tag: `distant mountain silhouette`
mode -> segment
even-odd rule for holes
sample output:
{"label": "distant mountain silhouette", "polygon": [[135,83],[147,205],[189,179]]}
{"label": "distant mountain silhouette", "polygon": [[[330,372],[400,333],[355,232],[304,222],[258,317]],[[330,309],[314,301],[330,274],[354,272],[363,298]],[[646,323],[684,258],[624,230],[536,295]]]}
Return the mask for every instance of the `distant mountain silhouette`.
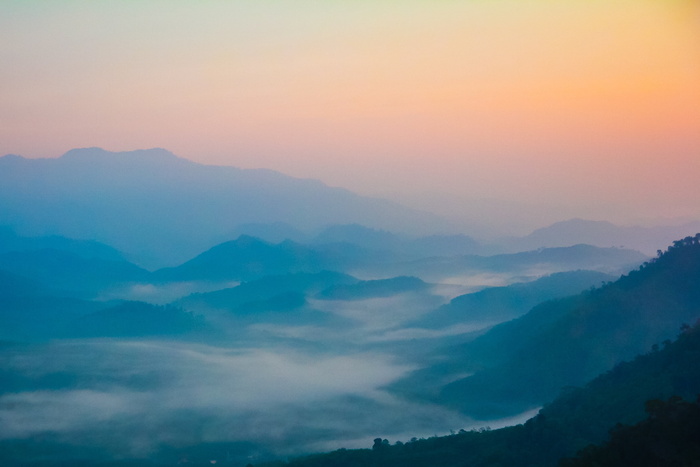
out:
{"label": "distant mountain silhouette", "polygon": [[97,258],[86,258],[70,251],[51,249],[15,251],[0,254],[0,268],[18,275],[32,279],[46,285],[56,293],[60,291],[64,294],[89,298],[101,290],[123,283],[146,281],[150,276],[149,272],[131,263],[121,260],[116,261]]}
{"label": "distant mountain silhouette", "polygon": [[326,228],[313,238],[311,243],[316,244],[349,243],[357,245],[364,248],[376,250],[393,250],[398,248],[403,239],[394,233],[383,230],[374,229],[358,224],[345,224],[343,225],[334,225]]}
{"label": "distant mountain silhouette", "polygon": [[80,317],[72,321],[67,328],[66,335],[73,337],[135,337],[156,336],[179,335],[204,329],[205,323],[203,317],[192,314],[176,307],[168,306],[157,306],[141,302],[124,302],[115,306],[100,310]]}
{"label": "distant mountain silhouette", "polygon": [[161,269],[154,273],[154,279],[166,281],[213,280],[249,280],[256,279],[269,275],[276,275],[297,272],[318,272],[324,269],[321,256],[315,251],[290,241],[286,241],[279,244],[272,244],[253,237],[243,235],[235,240],[217,245],[177,267]]}
{"label": "distant mountain silhouette", "polygon": [[0,225],[10,225],[23,235],[59,234],[73,238],[93,239],[112,245],[129,255],[130,259],[149,267],[177,264],[218,242],[242,225],[259,223],[266,224],[280,222],[305,231],[332,224],[357,223],[380,229],[411,230],[427,226],[427,234],[448,225],[436,216],[406,208],[388,201],[360,196],[343,189],[329,187],[315,180],[293,178],[270,170],[246,170],[230,167],[202,165],[182,159],[163,149],[154,149],[114,153],[97,148],[73,149],[58,159],[27,159],[17,156],[0,157]]}
{"label": "distant mountain silhouette", "polygon": [[452,235],[433,235],[421,237],[409,242],[407,246],[408,249],[423,256],[451,256],[477,254],[481,253],[484,248],[481,244],[474,239],[466,235],[460,234]]}
{"label": "distant mountain silhouette", "polygon": [[238,226],[229,234],[224,237],[221,241],[226,241],[232,238],[237,238],[243,235],[254,237],[270,243],[280,243],[286,240],[290,240],[299,243],[306,243],[309,239],[310,235],[297,229],[286,223],[280,222],[272,223],[257,223],[243,224]]}
{"label": "distant mountain silhouette", "polygon": [[388,262],[395,259],[395,255],[390,252],[366,249],[357,245],[348,243],[335,243],[312,245],[301,244],[288,240],[275,244],[242,234],[238,239],[219,244],[178,266],[158,270],[153,273],[153,279],[161,282],[202,280],[215,281],[225,280],[232,281],[246,281],[255,280],[268,275],[279,275],[295,273],[316,273],[326,270],[334,270],[344,272],[356,268],[364,268]]}
{"label": "distant mountain silhouette", "polygon": [[371,298],[387,297],[401,293],[423,291],[430,286],[416,277],[399,276],[394,278],[362,281],[352,284],[339,284],[333,285],[323,290],[316,295],[316,298],[327,300],[361,300]]}
{"label": "distant mountain silhouette", "polygon": [[675,240],[700,231],[700,222],[693,222],[677,226],[640,227],[636,226],[626,227],[618,226],[606,221],[595,221],[580,219],[573,219],[565,221],[558,222],[547,227],[541,228],[524,237],[507,239],[502,244],[511,251],[519,251],[535,249],[545,247],[561,247],[579,244],[588,244],[601,247],[621,247],[638,250],[648,255],[655,255],[656,251],[670,244]]}
{"label": "distant mountain silhouette", "polygon": [[455,276],[476,274],[480,272],[538,275],[581,269],[593,270],[609,273],[617,273],[630,270],[649,258],[636,251],[619,248],[603,248],[581,244],[568,247],[547,248],[510,254],[501,254],[489,256],[472,255],[426,258],[379,267],[378,272],[385,276],[404,275],[413,275],[430,282],[438,282],[443,279]]}
{"label": "distant mountain silhouette", "polygon": [[368,250],[391,252],[405,259],[412,259],[436,256],[454,256],[480,253],[483,247],[477,241],[470,237],[462,234],[448,235],[433,235],[414,238],[406,235],[401,235],[388,231],[370,228],[359,224],[347,224],[343,225],[333,225],[326,228],[308,242],[313,245],[339,244],[337,243],[353,244]]}
{"label": "distant mountain silhouette", "polygon": [[48,295],[49,291],[46,285],[38,281],[0,269],[0,297],[21,297],[43,295]]}
{"label": "distant mountain silhouette", "polygon": [[105,244],[94,241],[86,240],[77,240],[56,235],[35,237],[26,237],[18,235],[10,226],[0,226],[0,253],[4,253],[12,251],[20,251],[49,249],[66,251],[77,255],[87,259],[97,259],[117,261],[124,260],[122,253],[112,247]]}
{"label": "distant mountain silhouette", "polygon": [[207,293],[201,293],[193,294],[178,301],[176,305],[181,305],[187,308],[206,307],[231,310],[236,309],[247,303],[269,300],[280,294],[314,294],[336,284],[356,284],[358,280],[348,275],[329,271],[322,271],[318,273],[296,273],[281,275],[270,275],[257,280],[246,282],[234,287]]}
{"label": "distant mountain silhouette", "polygon": [[44,283],[5,271],[0,270],[0,339],[26,341],[31,341],[63,337],[71,322],[78,317],[91,313],[108,306],[104,303],[84,300],[66,296],[59,291],[53,290]]}

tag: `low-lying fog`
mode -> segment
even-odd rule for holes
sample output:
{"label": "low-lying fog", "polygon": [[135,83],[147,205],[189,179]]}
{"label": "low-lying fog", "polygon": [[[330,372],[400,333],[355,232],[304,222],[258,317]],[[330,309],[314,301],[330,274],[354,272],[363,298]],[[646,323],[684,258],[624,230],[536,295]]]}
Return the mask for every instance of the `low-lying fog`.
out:
{"label": "low-lying fog", "polygon": [[413,368],[388,354],[367,352],[352,354],[312,354],[284,346],[276,348],[226,348],[193,343],[166,341],[120,341],[99,339],[56,342],[4,353],[1,360],[4,371],[21,375],[24,382],[33,386],[31,390],[19,388],[0,397],[0,437],[7,439],[29,438],[50,433],[58,442],[91,446],[105,446],[112,455],[128,457],[150,456],[163,446],[184,446],[202,443],[251,441],[274,453],[281,454],[345,447],[369,447],[377,436],[395,440],[443,434],[447,431],[485,425],[435,405],[405,401],[381,389]]}
{"label": "low-lying fog", "polygon": [[[490,285],[503,285],[518,280],[516,275],[492,274],[469,278],[458,285],[448,282],[390,296],[348,300],[330,299],[309,293],[299,309],[241,315],[205,304],[186,309],[203,316],[213,333],[165,338],[88,338],[5,345],[0,355],[0,367],[6,382],[0,390],[0,443],[47,440],[59,447],[50,454],[60,456],[62,447],[99,449],[103,457],[130,458],[161,456],[164,451],[227,442],[227,455],[243,459],[260,459],[341,448],[370,447],[377,436],[395,442],[488,426],[493,428],[524,421],[535,413],[530,411],[512,419],[479,421],[425,400],[405,398],[390,389],[396,382],[431,363],[431,350],[446,346],[496,323],[476,320],[436,327],[421,325],[426,316],[458,295]],[[163,285],[140,284],[109,292],[109,298],[137,298],[154,304],[167,303],[188,293],[219,289],[223,284],[176,283]]]}
{"label": "low-lying fog", "polygon": [[[78,446],[102,446],[111,457],[149,457],[165,446],[183,446],[222,442],[250,442],[267,453],[281,455],[347,447],[371,447],[373,438],[382,437],[393,441],[444,434],[454,430],[500,425],[496,422],[475,421],[456,412],[429,403],[409,401],[391,394],[384,388],[420,366],[402,348],[407,342],[469,332],[483,326],[475,323],[437,331],[404,326],[447,301],[446,297],[431,293],[438,289],[432,288],[423,293],[410,292],[389,297],[358,300],[310,300],[308,306],[316,312],[336,318],[335,325],[268,322],[246,323],[244,332],[235,319],[218,310],[199,310],[225,334],[215,344],[182,340],[124,339],[81,339],[9,346],[0,356],[0,364],[12,383],[0,397],[0,439],[28,439],[49,435],[54,442]],[[176,288],[179,292],[193,290],[189,284],[158,289],[138,286],[159,303],[171,299]]]}

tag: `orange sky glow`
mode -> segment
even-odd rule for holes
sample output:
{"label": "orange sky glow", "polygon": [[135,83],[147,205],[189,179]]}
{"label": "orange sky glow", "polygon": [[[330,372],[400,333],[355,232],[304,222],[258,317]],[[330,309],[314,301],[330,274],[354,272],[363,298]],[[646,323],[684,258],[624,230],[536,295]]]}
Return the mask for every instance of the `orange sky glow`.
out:
{"label": "orange sky glow", "polygon": [[162,146],[185,158],[209,164],[272,168],[294,176],[315,178],[365,194],[388,196],[421,207],[436,208],[458,217],[455,207],[482,197],[557,207],[557,213],[624,222],[660,217],[700,218],[700,2],[696,0],[603,0],[335,1],[239,1],[49,2],[3,1],[0,13],[0,154],[13,153],[29,157],[56,157],[74,147],[98,146],[115,151]]}

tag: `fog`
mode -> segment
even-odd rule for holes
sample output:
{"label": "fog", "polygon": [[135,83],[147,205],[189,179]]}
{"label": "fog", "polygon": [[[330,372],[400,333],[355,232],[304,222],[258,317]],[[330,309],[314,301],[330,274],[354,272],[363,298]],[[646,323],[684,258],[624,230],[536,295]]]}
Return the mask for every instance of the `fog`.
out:
{"label": "fog", "polygon": [[[377,437],[396,442],[489,426],[494,428],[524,421],[534,414],[532,405],[477,416],[442,398],[445,386],[477,374],[485,358],[479,348],[466,347],[504,321],[522,316],[538,301],[585,290],[610,277],[599,271],[619,270],[645,256],[631,251],[581,247],[539,250],[489,256],[457,254],[443,257],[415,251],[410,256],[392,250],[378,251],[351,244],[317,249],[312,244],[268,243],[249,238],[216,246],[173,269],[150,271],[108,259],[97,260],[76,246],[76,255],[18,251],[0,266],[10,268],[0,276],[0,325],[4,326],[0,348],[0,460],[8,460],[148,459],[167,464],[183,456],[228,459],[235,465],[340,448],[370,448]],[[533,281],[558,271],[570,271],[540,284]],[[377,232],[351,226],[370,240]],[[509,346],[496,335],[496,347]],[[479,295],[475,292],[491,288],[492,293]]]}
{"label": "fog", "polygon": [[145,301],[150,303],[162,305],[167,304],[193,293],[203,293],[238,286],[240,282],[236,281],[212,282],[214,281],[188,281],[184,282],[152,283],[145,282],[143,283],[132,283],[127,285],[111,288],[104,291],[96,298],[99,300],[132,300]]}
{"label": "fog", "polygon": [[[169,450],[216,443],[244,443],[227,449],[229,457],[259,459],[339,448],[370,447],[376,436],[397,441],[450,433],[448,431],[498,425],[499,421],[476,421],[463,414],[423,400],[408,399],[392,392],[389,387],[423,365],[421,354],[448,336],[467,335],[492,323],[467,323],[442,329],[411,328],[410,324],[446,302],[446,296],[432,293],[437,290],[457,292],[454,287],[435,286],[420,292],[399,293],[391,296],[354,300],[308,299],[308,311],[331,318],[305,324],[285,319],[243,321],[225,310],[203,307],[197,310],[217,331],[218,338],[152,339],[77,339],[18,345],[9,344],[0,355],[0,363],[8,383],[0,396],[0,439],[10,441],[49,439],[61,446],[50,454],[61,459],[65,447],[98,448],[106,458],[156,458]],[[214,289],[222,284],[203,283],[137,284],[122,288],[121,293],[146,293],[154,303],[164,303],[191,290]]]}
{"label": "fog", "polygon": [[337,354],[311,354],[288,348],[226,348],[179,342],[86,340],[52,343],[2,354],[2,367],[13,376],[30,380],[34,388],[3,394],[0,398],[0,436],[4,439],[21,439],[51,433],[64,443],[106,446],[117,457],[140,457],[152,454],[165,445],[183,446],[221,441],[252,441],[280,454],[348,445],[370,447],[372,438],[443,433],[448,430],[474,426],[476,422],[454,412],[425,403],[407,402],[382,389],[412,369],[391,356],[379,353]]}

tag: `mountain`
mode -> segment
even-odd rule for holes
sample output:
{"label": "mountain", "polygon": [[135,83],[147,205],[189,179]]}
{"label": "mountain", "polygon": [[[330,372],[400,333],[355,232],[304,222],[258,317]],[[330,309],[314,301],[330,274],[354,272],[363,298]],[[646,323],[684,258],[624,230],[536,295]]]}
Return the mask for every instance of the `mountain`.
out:
{"label": "mountain", "polygon": [[399,276],[394,278],[362,281],[352,284],[335,284],[323,290],[316,295],[316,298],[327,300],[361,300],[372,298],[386,297],[401,293],[423,291],[430,286],[416,277]]}
{"label": "mountain", "polygon": [[276,275],[294,272],[319,272],[324,269],[323,257],[316,251],[290,241],[286,241],[279,244],[272,244],[253,237],[242,236],[235,240],[223,243],[215,246],[177,267],[161,269],[153,273],[156,279],[164,281],[219,280],[249,280],[256,279],[269,275]]}
{"label": "mountain", "polygon": [[0,339],[27,341],[48,339],[62,336],[72,320],[105,307],[104,303],[94,302],[71,297],[56,295],[57,291],[50,288],[44,283],[5,271],[0,270]]}
{"label": "mountain", "polygon": [[280,243],[286,240],[308,245],[317,249],[323,249],[329,245],[344,244],[351,244],[364,249],[376,251],[381,250],[398,253],[410,258],[417,258],[435,256],[452,256],[478,253],[484,249],[481,244],[474,239],[464,234],[441,235],[437,234],[415,238],[405,234],[399,234],[385,230],[372,228],[358,224],[329,225],[314,235],[300,231],[288,224],[277,222],[268,224],[257,223],[238,226],[227,238],[235,238],[244,235],[258,238],[269,243]]}
{"label": "mountain", "polygon": [[222,242],[232,238],[237,238],[241,236],[248,236],[258,238],[269,243],[280,243],[286,240],[290,240],[297,243],[307,243],[310,237],[308,234],[297,229],[288,224],[281,222],[276,222],[272,223],[254,223],[238,225],[231,233],[222,238]]}
{"label": "mountain", "polygon": [[361,270],[378,267],[396,260],[396,256],[391,252],[366,249],[352,243],[335,243],[308,245],[286,240],[276,245],[253,237],[244,235],[234,240],[219,244],[178,266],[158,270],[153,273],[153,279],[164,282],[171,281],[189,281],[198,280],[219,281],[223,280],[234,281],[246,281],[255,280],[268,275],[281,275],[300,272],[317,273],[326,270],[346,271],[353,270]]}
{"label": "mountain", "polygon": [[19,156],[0,157],[0,225],[10,225],[23,235],[41,235],[52,234],[95,240],[112,245],[127,254],[129,259],[147,267],[177,264],[220,241],[242,225],[255,224],[285,223],[296,229],[308,231],[332,224],[359,223],[373,228],[408,231],[427,226],[424,233],[433,233],[448,224],[436,216],[410,209],[388,201],[360,196],[343,189],[329,187],[316,180],[298,179],[269,170],[247,170],[230,167],[202,165],[177,157],[163,148],[114,153],[97,148],[73,149],[57,159],[26,159]]}
{"label": "mountain", "polygon": [[478,322],[498,322],[511,320],[526,313],[539,303],[577,293],[589,288],[614,279],[611,275],[595,271],[579,270],[556,273],[546,276],[530,282],[517,283],[501,287],[490,287],[476,292],[455,297],[449,303],[426,315],[417,325],[435,328],[443,327],[471,321]]}
{"label": "mountain", "polygon": [[343,225],[334,225],[327,227],[314,237],[310,243],[315,244],[350,243],[371,250],[395,250],[403,239],[403,238],[389,231],[370,228],[359,224],[345,224]]}
{"label": "mountain", "polygon": [[102,290],[123,283],[145,281],[151,276],[149,272],[131,263],[121,260],[106,260],[98,258],[86,258],[70,251],[51,249],[16,251],[0,254],[0,269],[41,282],[57,292],[61,291],[65,294],[83,297],[90,297]]}
{"label": "mountain", "polygon": [[0,253],[5,253],[13,251],[40,250],[49,249],[66,251],[79,256],[85,259],[97,259],[115,261],[119,261],[124,260],[122,253],[110,246],[95,241],[85,240],[78,240],[55,235],[51,236],[33,237],[25,237],[18,235],[10,226],[0,226]]}
{"label": "mountain", "polygon": [[485,359],[480,362],[484,367],[473,375],[448,384],[442,391],[442,400],[478,417],[510,414],[540,405],[557,394],[562,387],[580,384],[620,362],[648,350],[653,344],[673,338],[682,324],[695,322],[700,316],[700,234],[676,242],[665,253],[615,282],[577,296],[541,304],[519,319],[500,325],[466,346],[476,351],[463,354],[471,358],[480,353]]}
{"label": "mountain", "polygon": [[581,269],[598,271],[613,274],[628,270],[639,265],[649,257],[637,251],[619,248],[603,248],[583,244],[566,247],[548,248],[509,254],[499,254],[490,256],[474,255],[465,255],[449,257],[435,257],[377,266],[375,273],[387,276],[412,275],[430,282],[440,282],[446,278],[487,273],[517,275],[527,278],[540,276],[553,273]]}
{"label": "mountain", "polygon": [[454,235],[433,235],[421,237],[411,241],[406,246],[407,250],[425,257],[436,256],[449,256],[479,254],[485,248],[477,241],[469,236],[461,234]]}
{"label": "mountain", "polygon": [[472,238],[463,234],[445,235],[432,235],[414,238],[408,236],[355,224],[335,225],[327,227],[312,239],[309,243],[315,246],[339,243],[352,244],[368,250],[392,252],[404,259],[413,259],[437,256],[455,256],[479,253],[483,249],[481,244]]}
{"label": "mountain", "polygon": [[314,294],[331,286],[339,284],[354,284],[358,280],[346,274],[328,271],[322,271],[318,273],[296,273],[280,275],[272,275],[251,281],[242,283],[238,286],[207,293],[192,294],[178,301],[176,305],[192,308],[206,307],[218,309],[237,309],[247,303],[267,301],[281,294]]}
{"label": "mountain", "polygon": [[545,247],[561,247],[579,244],[587,244],[602,247],[613,247],[617,246],[640,251],[648,255],[654,255],[661,246],[669,245],[676,239],[691,235],[700,230],[700,222],[697,221],[675,226],[642,227],[638,226],[618,226],[606,221],[595,221],[580,219],[573,219],[565,221],[558,222],[546,227],[538,229],[524,237],[507,239],[501,243],[511,251],[519,251],[535,249]]}
{"label": "mountain", "polygon": [[203,329],[205,325],[204,318],[178,308],[170,306],[157,306],[141,302],[123,302],[123,303],[81,316],[72,321],[67,328],[67,335],[73,337],[135,337],[180,335]]}
{"label": "mountain", "polygon": [[45,284],[43,284],[35,280],[0,269],[0,297],[19,297],[43,295],[48,295],[48,289]]}

